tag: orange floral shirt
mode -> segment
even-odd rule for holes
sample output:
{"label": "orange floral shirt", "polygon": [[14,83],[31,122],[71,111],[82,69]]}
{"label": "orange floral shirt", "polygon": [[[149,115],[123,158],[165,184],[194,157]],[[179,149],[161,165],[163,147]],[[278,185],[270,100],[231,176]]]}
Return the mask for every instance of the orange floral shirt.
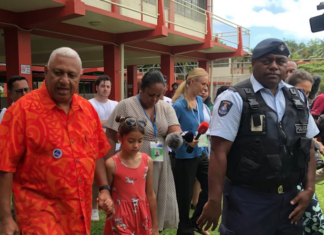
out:
{"label": "orange floral shirt", "polygon": [[90,234],[92,202],[92,187],[96,160],[103,157],[109,150],[110,146],[102,127],[96,111],[88,101],[77,95],[73,95],[71,107],[68,115],[56,105],[48,93],[44,81],[42,86],[37,90],[31,92],[20,99],[6,111],[0,126],[0,171],[15,173],[13,185],[14,200],[17,222],[23,234],[51,235]]}

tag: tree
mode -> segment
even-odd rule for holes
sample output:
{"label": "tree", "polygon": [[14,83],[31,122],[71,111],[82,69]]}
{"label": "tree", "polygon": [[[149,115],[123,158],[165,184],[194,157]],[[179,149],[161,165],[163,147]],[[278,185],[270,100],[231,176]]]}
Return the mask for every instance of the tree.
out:
{"label": "tree", "polygon": [[[324,78],[324,61],[320,62],[316,62],[304,64],[298,66],[298,69],[304,70],[308,72],[313,75],[319,75],[323,77],[321,78]],[[323,93],[324,91],[324,79],[323,79],[322,79],[320,87],[319,92]]]}

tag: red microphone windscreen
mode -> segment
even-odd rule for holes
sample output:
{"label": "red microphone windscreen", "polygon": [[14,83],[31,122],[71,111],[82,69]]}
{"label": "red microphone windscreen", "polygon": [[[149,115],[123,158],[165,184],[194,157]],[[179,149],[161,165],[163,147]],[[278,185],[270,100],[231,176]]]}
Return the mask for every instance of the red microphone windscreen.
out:
{"label": "red microphone windscreen", "polygon": [[209,124],[206,122],[202,122],[198,128],[198,133],[201,134],[205,134],[207,131],[209,127]]}

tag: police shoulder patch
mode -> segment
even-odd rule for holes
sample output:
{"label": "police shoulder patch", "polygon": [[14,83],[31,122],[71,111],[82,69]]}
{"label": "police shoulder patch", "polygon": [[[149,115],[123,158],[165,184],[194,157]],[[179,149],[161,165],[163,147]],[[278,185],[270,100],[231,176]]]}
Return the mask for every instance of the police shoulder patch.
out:
{"label": "police shoulder patch", "polygon": [[218,113],[218,115],[221,117],[225,116],[230,110],[233,104],[231,101],[224,100],[222,101],[221,102],[219,106]]}

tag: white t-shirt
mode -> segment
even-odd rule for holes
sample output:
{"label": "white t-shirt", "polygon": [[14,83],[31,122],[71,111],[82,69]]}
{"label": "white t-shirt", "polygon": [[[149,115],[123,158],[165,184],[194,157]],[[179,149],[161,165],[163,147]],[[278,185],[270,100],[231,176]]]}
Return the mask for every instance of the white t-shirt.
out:
{"label": "white t-shirt", "polygon": [[163,100],[167,102],[171,105],[172,105],[172,99],[168,97],[164,96],[163,99]]}
{"label": "white t-shirt", "polygon": [[117,105],[119,103],[116,101],[109,100],[105,103],[102,103],[98,101],[94,98],[92,99],[89,100],[89,101],[97,112],[100,120],[108,120],[108,119],[113,111]]}
{"label": "white t-shirt", "polygon": [[[108,119],[117,105],[118,103],[117,101],[109,100],[105,103],[102,103],[98,101],[94,98],[93,98],[89,100],[89,101],[97,112],[100,120],[108,120]],[[118,143],[116,143],[116,150],[117,152],[120,148],[120,144]],[[102,128],[104,129],[105,132],[106,130],[106,128]]]}

